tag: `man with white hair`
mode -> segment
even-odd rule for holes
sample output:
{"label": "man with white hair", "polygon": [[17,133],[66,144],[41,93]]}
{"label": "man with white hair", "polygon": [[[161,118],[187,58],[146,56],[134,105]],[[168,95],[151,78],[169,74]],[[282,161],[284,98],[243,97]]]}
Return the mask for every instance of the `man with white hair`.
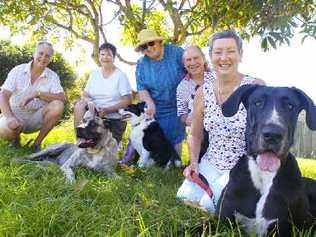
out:
{"label": "man with white hair", "polygon": [[19,145],[21,133],[31,133],[40,130],[32,146],[37,151],[40,147],[41,143],[50,130],[54,127],[60,118],[64,110],[64,103],[66,99],[63,88],[60,83],[59,76],[53,71],[47,67],[51,61],[54,53],[53,46],[49,42],[41,41],[37,45],[31,62],[19,65],[13,68],[9,73],[4,83],[1,87],[0,96],[0,137],[4,139],[12,141],[12,145]]}

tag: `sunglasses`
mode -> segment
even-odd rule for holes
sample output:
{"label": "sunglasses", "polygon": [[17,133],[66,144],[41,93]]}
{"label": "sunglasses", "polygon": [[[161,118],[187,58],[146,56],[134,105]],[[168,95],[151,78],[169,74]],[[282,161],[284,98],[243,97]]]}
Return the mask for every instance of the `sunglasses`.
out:
{"label": "sunglasses", "polygon": [[152,42],[149,42],[140,46],[139,47],[141,51],[143,51],[147,49],[149,47],[151,47],[155,45],[155,41],[150,41]]}

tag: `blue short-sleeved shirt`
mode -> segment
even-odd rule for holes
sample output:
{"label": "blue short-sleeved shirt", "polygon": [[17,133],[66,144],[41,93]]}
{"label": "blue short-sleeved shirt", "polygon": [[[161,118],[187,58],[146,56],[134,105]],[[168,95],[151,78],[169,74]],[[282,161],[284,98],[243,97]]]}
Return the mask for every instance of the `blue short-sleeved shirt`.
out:
{"label": "blue short-sleeved shirt", "polygon": [[176,91],[178,85],[184,76],[185,72],[184,66],[182,61],[183,49],[177,46],[170,44],[164,45],[164,57],[160,60],[154,60],[146,56],[143,57],[138,60],[136,70],[136,77],[137,89],[138,91],[147,90],[151,96],[156,106],[156,113],[155,118],[159,123],[170,141],[174,144],[180,143],[184,138],[184,127],[177,114]]}

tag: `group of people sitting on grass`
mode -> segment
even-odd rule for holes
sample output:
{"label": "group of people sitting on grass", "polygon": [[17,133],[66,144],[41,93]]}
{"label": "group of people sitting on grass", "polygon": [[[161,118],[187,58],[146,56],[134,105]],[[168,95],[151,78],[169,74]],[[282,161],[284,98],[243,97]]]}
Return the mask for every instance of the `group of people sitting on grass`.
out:
{"label": "group of people sitting on grass", "polygon": [[[138,35],[135,50],[144,54],[137,62],[136,71],[136,82],[139,99],[146,102],[147,109],[146,113],[157,120],[167,138],[181,157],[182,143],[187,136],[189,147],[190,162],[183,172],[185,179],[177,193],[177,197],[192,205],[203,207],[213,212],[221,191],[228,181],[228,173],[238,160],[245,152],[245,139],[246,111],[242,104],[237,114],[229,118],[224,117],[220,107],[234,91],[242,85],[251,83],[264,84],[263,81],[239,72],[238,67],[241,61],[243,52],[241,38],[232,30],[226,30],[214,34],[210,40],[209,55],[212,67],[210,68],[202,51],[198,46],[190,46],[185,49],[172,44],[164,44],[164,38],[160,36],[154,31],[145,28]],[[1,88],[0,97],[0,136],[11,141],[13,146],[19,146],[20,134],[40,131],[33,144],[33,149],[39,149],[43,140],[48,133],[57,123],[62,115],[66,98],[57,74],[47,67],[52,59],[54,51],[52,45],[47,42],[39,42],[36,47],[33,58],[29,63],[18,65],[11,70]],[[132,90],[127,75],[114,65],[114,61],[116,54],[116,47],[109,43],[104,43],[99,48],[99,59],[100,67],[92,71],[83,92],[81,97],[74,106],[74,120],[75,126],[79,124],[86,110],[97,111],[101,117],[107,117],[111,122],[111,133],[120,142],[127,123],[121,120],[118,111],[132,103]],[[192,181],[192,173],[201,173],[206,178],[212,189],[214,194],[212,198],[198,185]],[[209,144],[206,150],[201,151],[201,144],[207,139]]]}

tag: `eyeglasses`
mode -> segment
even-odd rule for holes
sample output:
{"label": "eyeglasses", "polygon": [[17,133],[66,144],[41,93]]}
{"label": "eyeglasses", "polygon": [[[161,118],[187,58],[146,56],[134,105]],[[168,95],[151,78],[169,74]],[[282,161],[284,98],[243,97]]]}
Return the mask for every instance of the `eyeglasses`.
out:
{"label": "eyeglasses", "polygon": [[155,45],[155,41],[151,41],[147,43],[140,46],[139,47],[141,51],[145,51],[148,47],[151,47]]}

